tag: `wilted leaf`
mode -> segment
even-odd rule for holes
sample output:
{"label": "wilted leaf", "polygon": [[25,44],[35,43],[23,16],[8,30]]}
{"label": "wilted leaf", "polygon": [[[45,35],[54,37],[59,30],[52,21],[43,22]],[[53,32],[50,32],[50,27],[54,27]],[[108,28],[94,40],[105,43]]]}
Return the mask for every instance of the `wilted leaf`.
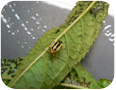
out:
{"label": "wilted leaf", "polygon": [[[100,29],[102,25],[102,22],[106,16],[108,12],[108,4],[104,2],[97,2],[85,1],[87,2],[81,1],[83,2],[78,2],[77,4],[70,14],[69,17],[64,24],[51,30],[50,30],[43,35],[36,43],[34,47],[32,49],[24,59],[23,61],[23,65],[20,65],[20,68],[18,68],[16,73],[16,77],[14,77],[8,85],[9,87],[16,88],[51,88],[55,86],[56,85],[58,85],[77,63],[81,61],[81,59],[85,57],[86,54],[89,50],[92,44],[95,40],[98,35]],[[62,50],[61,50],[55,54],[57,55],[51,55],[49,52],[49,43],[55,40],[59,40],[63,42],[63,45]]]}

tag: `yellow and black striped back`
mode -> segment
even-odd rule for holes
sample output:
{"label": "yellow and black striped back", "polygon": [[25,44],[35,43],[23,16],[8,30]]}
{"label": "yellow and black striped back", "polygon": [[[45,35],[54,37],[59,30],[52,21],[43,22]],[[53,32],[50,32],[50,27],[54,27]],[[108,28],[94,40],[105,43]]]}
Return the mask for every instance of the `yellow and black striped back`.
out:
{"label": "yellow and black striped back", "polygon": [[56,41],[58,42],[54,42],[51,46],[51,49],[52,53],[53,53],[60,50],[63,44],[62,45],[62,41]]}

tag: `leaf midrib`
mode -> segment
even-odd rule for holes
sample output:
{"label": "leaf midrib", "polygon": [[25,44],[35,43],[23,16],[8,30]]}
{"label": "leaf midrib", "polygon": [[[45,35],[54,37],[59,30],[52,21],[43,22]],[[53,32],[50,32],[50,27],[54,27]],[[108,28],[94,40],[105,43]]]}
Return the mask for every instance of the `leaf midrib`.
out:
{"label": "leaf midrib", "polygon": [[[76,20],[62,32],[54,41],[56,41],[62,37],[69,29],[70,31],[70,28],[84,16],[89,10],[97,1],[93,1],[88,7]],[[10,82],[8,86],[10,87],[13,87],[16,83],[24,74],[27,70],[33,66],[38,59],[46,53],[49,48],[49,45],[38,57],[34,60],[33,61],[20,75],[11,83]]]}

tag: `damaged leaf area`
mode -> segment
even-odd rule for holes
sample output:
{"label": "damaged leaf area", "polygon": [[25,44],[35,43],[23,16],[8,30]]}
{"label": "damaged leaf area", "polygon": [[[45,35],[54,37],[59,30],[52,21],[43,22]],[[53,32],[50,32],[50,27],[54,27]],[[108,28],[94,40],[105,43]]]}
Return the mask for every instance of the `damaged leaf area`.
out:
{"label": "damaged leaf area", "polygon": [[70,86],[73,85],[73,87],[68,87],[71,88],[79,88],[88,89],[86,88],[91,89],[97,89],[104,88],[110,85],[112,82],[111,80],[103,79],[99,79],[101,80],[96,81],[92,75],[92,74],[89,73],[81,64],[82,63],[78,63],[75,67],[65,78],[60,85],[63,86],[65,86],[65,84],[70,85]]}
{"label": "damaged leaf area", "polygon": [[[79,1],[68,16],[68,17],[65,23],[55,28],[50,30],[43,35],[36,43],[35,45],[25,58],[23,58],[22,64],[20,64],[15,73],[16,76],[9,82],[8,86],[12,88],[16,88],[20,89],[21,88],[26,89],[49,88],[53,88],[54,86],[59,84],[72,69],[73,68],[74,68],[76,64],[80,62],[82,58],[84,58],[87,53],[95,40],[97,37],[102,25],[103,20],[104,20],[108,13],[108,9],[109,5],[105,2],[99,1],[92,1],[94,2],[88,1]],[[49,53],[50,51],[49,46],[52,41],[62,41],[63,45],[62,49],[55,54],[55,56]],[[86,83],[88,87],[91,83],[86,81],[83,77],[84,83]]]}
{"label": "damaged leaf area", "polygon": [[1,75],[2,79],[9,79],[9,80],[13,78],[14,78],[15,75],[16,77],[15,73],[17,69],[19,66],[20,65],[24,63],[22,63],[23,59],[22,57],[18,57],[20,58],[12,59],[2,59],[1,62]]}

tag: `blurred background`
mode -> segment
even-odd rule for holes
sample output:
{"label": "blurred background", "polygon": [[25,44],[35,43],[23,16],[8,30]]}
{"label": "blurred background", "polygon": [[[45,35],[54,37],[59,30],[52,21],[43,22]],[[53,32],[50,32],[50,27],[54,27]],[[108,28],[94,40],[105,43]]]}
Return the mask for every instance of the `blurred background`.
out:
{"label": "blurred background", "polygon": [[[54,1],[50,2],[42,1],[13,1],[6,4],[3,8],[1,14],[1,58],[4,59],[9,59],[7,58],[13,59],[18,57],[22,57],[27,55],[27,51],[28,53],[33,47],[35,43],[44,33],[48,31],[48,30],[60,25],[60,24],[64,23],[67,17],[71,10],[75,5],[76,2],[72,2],[68,0],[66,1],[68,2]],[[103,78],[111,80],[113,80],[114,74],[114,22],[113,11],[111,7],[109,9],[109,13],[105,20],[103,22],[103,26],[97,39],[90,50],[90,51],[86,56],[84,60],[82,60],[82,65],[93,75],[96,80]]]}

